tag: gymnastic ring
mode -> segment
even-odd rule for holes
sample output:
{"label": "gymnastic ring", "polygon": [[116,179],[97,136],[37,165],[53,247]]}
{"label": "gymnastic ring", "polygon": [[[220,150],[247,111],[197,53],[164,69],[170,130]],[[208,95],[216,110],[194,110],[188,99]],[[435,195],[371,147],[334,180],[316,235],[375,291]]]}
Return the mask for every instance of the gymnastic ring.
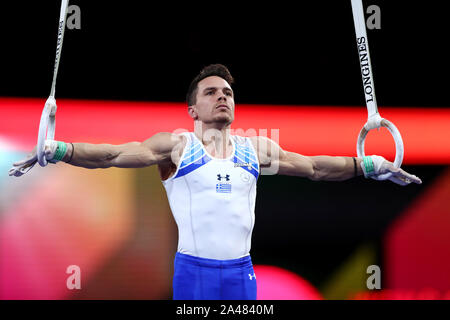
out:
{"label": "gymnastic ring", "polygon": [[[396,148],[396,154],[394,164],[395,167],[398,168],[401,166],[403,159],[404,151],[404,147],[402,138],[400,133],[396,126],[391,122],[383,118],[382,118],[378,125],[388,129],[393,137],[395,142]],[[357,154],[359,158],[365,157],[364,146],[366,137],[369,131],[375,128],[370,125],[368,121],[363,127],[360,132],[357,141]],[[378,180],[385,180],[391,177],[392,173],[388,173],[382,174],[378,176]]]}
{"label": "gymnastic ring", "polygon": [[55,133],[56,117],[56,110],[57,108],[55,98],[50,95],[45,104],[41,117],[39,128],[38,138],[37,145],[37,156],[39,164],[43,167],[47,165],[47,161],[45,157],[45,141],[48,139],[53,141]]}

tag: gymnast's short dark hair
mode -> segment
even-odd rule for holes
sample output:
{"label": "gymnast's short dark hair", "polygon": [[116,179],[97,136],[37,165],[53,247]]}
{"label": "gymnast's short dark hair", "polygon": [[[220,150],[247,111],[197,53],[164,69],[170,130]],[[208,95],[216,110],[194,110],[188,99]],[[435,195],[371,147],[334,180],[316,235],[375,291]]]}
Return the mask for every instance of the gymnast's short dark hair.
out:
{"label": "gymnast's short dark hair", "polygon": [[235,82],[230,72],[227,67],[221,64],[212,64],[203,68],[200,72],[192,81],[189,86],[188,91],[186,96],[186,100],[189,106],[196,104],[196,98],[198,86],[199,82],[204,79],[211,76],[217,76],[222,78],[227,81],[230,86]]}

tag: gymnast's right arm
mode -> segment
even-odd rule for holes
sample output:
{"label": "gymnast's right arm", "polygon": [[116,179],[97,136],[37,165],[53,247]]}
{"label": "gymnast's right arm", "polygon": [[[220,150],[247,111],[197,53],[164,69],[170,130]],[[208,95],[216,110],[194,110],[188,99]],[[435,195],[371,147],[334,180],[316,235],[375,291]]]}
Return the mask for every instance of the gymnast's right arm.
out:
{"label": "gymnast's right arm", "polygon": [[179,147],[183,136],[171,133],[163,132],[156,134],[143,142],[131,142],[119,145],[105,144],[73,143],[67,143],[68,150],[62,160],[72,165],[90,169],[115,167],[124,168],[141,168],[165,162],[172,161],[172,157],[173,151]]}
{"label": "gymnast's right arm", "polygon": [[[131,142],[119,145],[105,144],[75,143],[69,143],[51,140],[46,140],[45,145],[45,156],[48,162],[52,163],[63,162],[73,165],[90,169],[115,167],[124,168],[140,168],[162,163],[177,161],[185,142],[185,136],[166,132],[162,132],[154,135],[143,142]],[[29,155],[23,160],[14,163],[12,168],[9,171],[9,175],[19,177],[29,171],[37,163],[36,146]]]}

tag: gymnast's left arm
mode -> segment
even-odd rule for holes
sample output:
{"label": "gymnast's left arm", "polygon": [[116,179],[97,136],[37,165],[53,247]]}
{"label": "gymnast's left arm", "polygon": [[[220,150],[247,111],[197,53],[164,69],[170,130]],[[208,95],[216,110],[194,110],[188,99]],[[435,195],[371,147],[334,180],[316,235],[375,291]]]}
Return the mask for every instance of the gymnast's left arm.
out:
{"label": "gymnast's left arm", "polygon": [[379,175],[391,172],[392,176],[391,181],[400,185],[406,185],[412,183],[422,184],[422,181],[416,176],[408,173],[400,168],[396,168],[393,164],[382,157],[374,155],[362,159],[357,157],[333,156],[319,155],[321,156],[306,156],[296,153],[283,150],[277,143],[270,139],[262,137],[252,138],[253,145],[255,145],[259,155],[261,169],[270,168],[275,174],[305,177],[315,181],[342,181],[363,175],[367,178],[371,177],[377,180]]}

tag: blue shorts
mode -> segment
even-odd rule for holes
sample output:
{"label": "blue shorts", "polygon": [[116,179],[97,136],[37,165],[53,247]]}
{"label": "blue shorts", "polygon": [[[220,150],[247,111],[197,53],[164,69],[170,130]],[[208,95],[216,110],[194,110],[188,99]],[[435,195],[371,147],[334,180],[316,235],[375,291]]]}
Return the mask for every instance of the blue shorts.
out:
{"label": "blue shorts", "polygon": [[173,300],[256,300],[256,280],[251,259],[249,255],[238,259],[226,260],[220,260],[201,258],[188,255],[177,252],[175,258],[173,285]]}

